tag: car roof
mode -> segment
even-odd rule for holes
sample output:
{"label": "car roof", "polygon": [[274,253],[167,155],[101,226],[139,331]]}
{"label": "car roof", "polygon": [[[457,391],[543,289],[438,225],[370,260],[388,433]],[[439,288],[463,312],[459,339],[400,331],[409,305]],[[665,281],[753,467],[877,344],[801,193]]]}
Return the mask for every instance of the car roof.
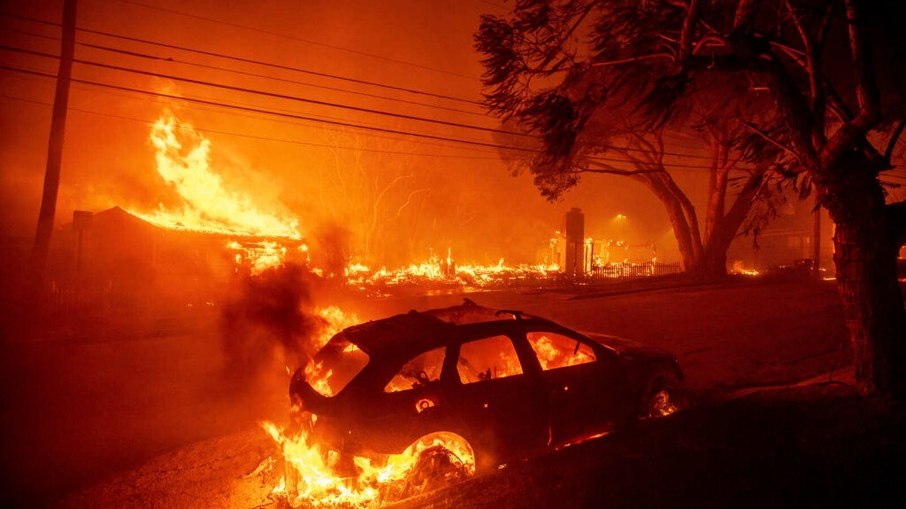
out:
{"label": "car roof", "polygon": [[464,303],[460,305],[423,311],[413,311],[349,327],[340,333],[348,340],[370,355],[385,350],[398,350],[421,351],[466,341],[473,338],[472,332],[499,329],[501,325],[510,325],[518,321],[552,325],[563,328],[552,322],[513,310],[498,310],[481,306],[466,298]]}

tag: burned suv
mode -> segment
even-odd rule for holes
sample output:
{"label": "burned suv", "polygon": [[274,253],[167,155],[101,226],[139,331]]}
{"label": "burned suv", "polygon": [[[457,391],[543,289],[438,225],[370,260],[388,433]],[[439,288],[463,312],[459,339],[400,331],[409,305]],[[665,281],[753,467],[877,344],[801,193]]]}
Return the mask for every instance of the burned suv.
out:
{"label": "burned suv", "polygon": [[516,311],[488,309],[467,300],[460,306],[403,314],[350,327],[333,336],[308,367],[294,373],[289,392],[295,409],[317,416],[310,420],[310,437],[343,454],[400,453],[419,438],[439,432],[454,433],[471,447],[478,471],[600,435],[639,418],[672,413],[671,391],[683,376],[675,358],[613,337],[579,333],[553,322]]}

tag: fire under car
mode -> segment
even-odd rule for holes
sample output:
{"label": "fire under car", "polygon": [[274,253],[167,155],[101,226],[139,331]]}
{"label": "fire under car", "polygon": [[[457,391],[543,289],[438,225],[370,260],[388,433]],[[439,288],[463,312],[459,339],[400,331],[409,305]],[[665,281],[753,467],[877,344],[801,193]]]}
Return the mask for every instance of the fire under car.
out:
{"label": "fire under car", "polygon": [[297,414],[315,418],[301,419],[310,438],[343,455],[397,454],[421,438],[441,432],[461,438],[472,451],[477,472],[599,436],[643,418],[667,415],[674,410],[675,390],[683,375],[676,360],[670,355],[616,337],[579,333],[549,320],[516,311],[487,309],[468,300],[460,306],[403,314],[350,327],[336,334],[305,368],[294,373],[289,392]]}

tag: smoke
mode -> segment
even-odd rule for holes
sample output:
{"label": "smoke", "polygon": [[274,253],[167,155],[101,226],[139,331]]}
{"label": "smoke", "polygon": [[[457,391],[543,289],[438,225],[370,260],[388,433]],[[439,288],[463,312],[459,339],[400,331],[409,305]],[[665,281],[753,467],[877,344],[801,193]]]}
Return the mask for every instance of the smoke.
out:
{"label": "smoke", "polygon": [[314,274],[307,266],[291,263],[266,270],[256,275],[247,274],[235,280],[223,307],[220,319],[222,346],[229,377],[248,378],[257,375],[264,369],[273,368],[275,357],[282,355],[284,364],[292,369],[303,366],[315,353],[321,342],[315,340],[329,332],[330,323],[316,312],[316,308],[326,308],[344,295],[344,289],[340,280],[330,276],[343,274],[349,258],[349,231],[337,224],[327,224],[318,229],[314,239],[317,265],[324,267],[324,277]]}
{"label": "smoke", "polygon": [[282,352],[287,366],[291,368],[300,367],[314,352],[314,339],[327,325],[326,321],[314,312],[313,288],[317,285],[318,278],[304,267],[296,264],[287,265],[267,270],[255,276],[248,275],[238,280],[233,292],[223,308],[221,316],[221,334],[227,369],[231,376],[248,377],[257,374],[262,368],[271,366],[274,356]]}
{"label": "smoke", "polygon": [[315,236],[316,250],[322,266],[327,276],[342,276],[347,266],[350,256],[350,242],[351,236],[349,230],[339,224],[333,223],[326,223],[319,228]]}

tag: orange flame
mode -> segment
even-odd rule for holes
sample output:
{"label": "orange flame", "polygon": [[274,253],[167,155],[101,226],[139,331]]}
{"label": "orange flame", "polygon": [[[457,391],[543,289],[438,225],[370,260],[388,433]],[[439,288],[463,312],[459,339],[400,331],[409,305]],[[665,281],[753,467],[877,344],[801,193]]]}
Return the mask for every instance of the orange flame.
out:
{"label": "orange flame", "polygon": [[[296,219],[282,217],[257,210],[249,197],[228,187],[220,176],[210,166],[211,141],[182,122],[170,112],[166,112],[151,127],[150,140],[154,148],[158,173],[168,185],[173,186],[182,200],[182,207],[178,210],[167,210],[162,205],[153,213],[136,215],[162,228],[208,232],[242,236],[278,237],[297,239],[301,238]],[[176,132],[177,128],[189,131],[181,141]]]}
{"label": "orange flame", "polygon": [[351,459],[358,472],[355,476],[340,476],[335,469],[340,457],[337,452],[324,449],[319,444],[309,444],[308,435],[303,432],[296,436],[287,436],[282,428],[270,422],[266,422],[261,425],[280,447],[285,463],[285,474],[272,492],[284,497],[291,507],[371,507],[379,505],[383,502],[413,495],[409,490],[422,479],[411,479],[417,474],[419,459],[427,451],[441,451],[450,461],[451,469],[444,471],[431,473],[442,478],[434,481],[440,484],[454,482],[474,473],[474,454],[467,442],[458,435],[447,432],[432,433],[414,442],[401,454],[382,455],[373,457],[355,456]]}

